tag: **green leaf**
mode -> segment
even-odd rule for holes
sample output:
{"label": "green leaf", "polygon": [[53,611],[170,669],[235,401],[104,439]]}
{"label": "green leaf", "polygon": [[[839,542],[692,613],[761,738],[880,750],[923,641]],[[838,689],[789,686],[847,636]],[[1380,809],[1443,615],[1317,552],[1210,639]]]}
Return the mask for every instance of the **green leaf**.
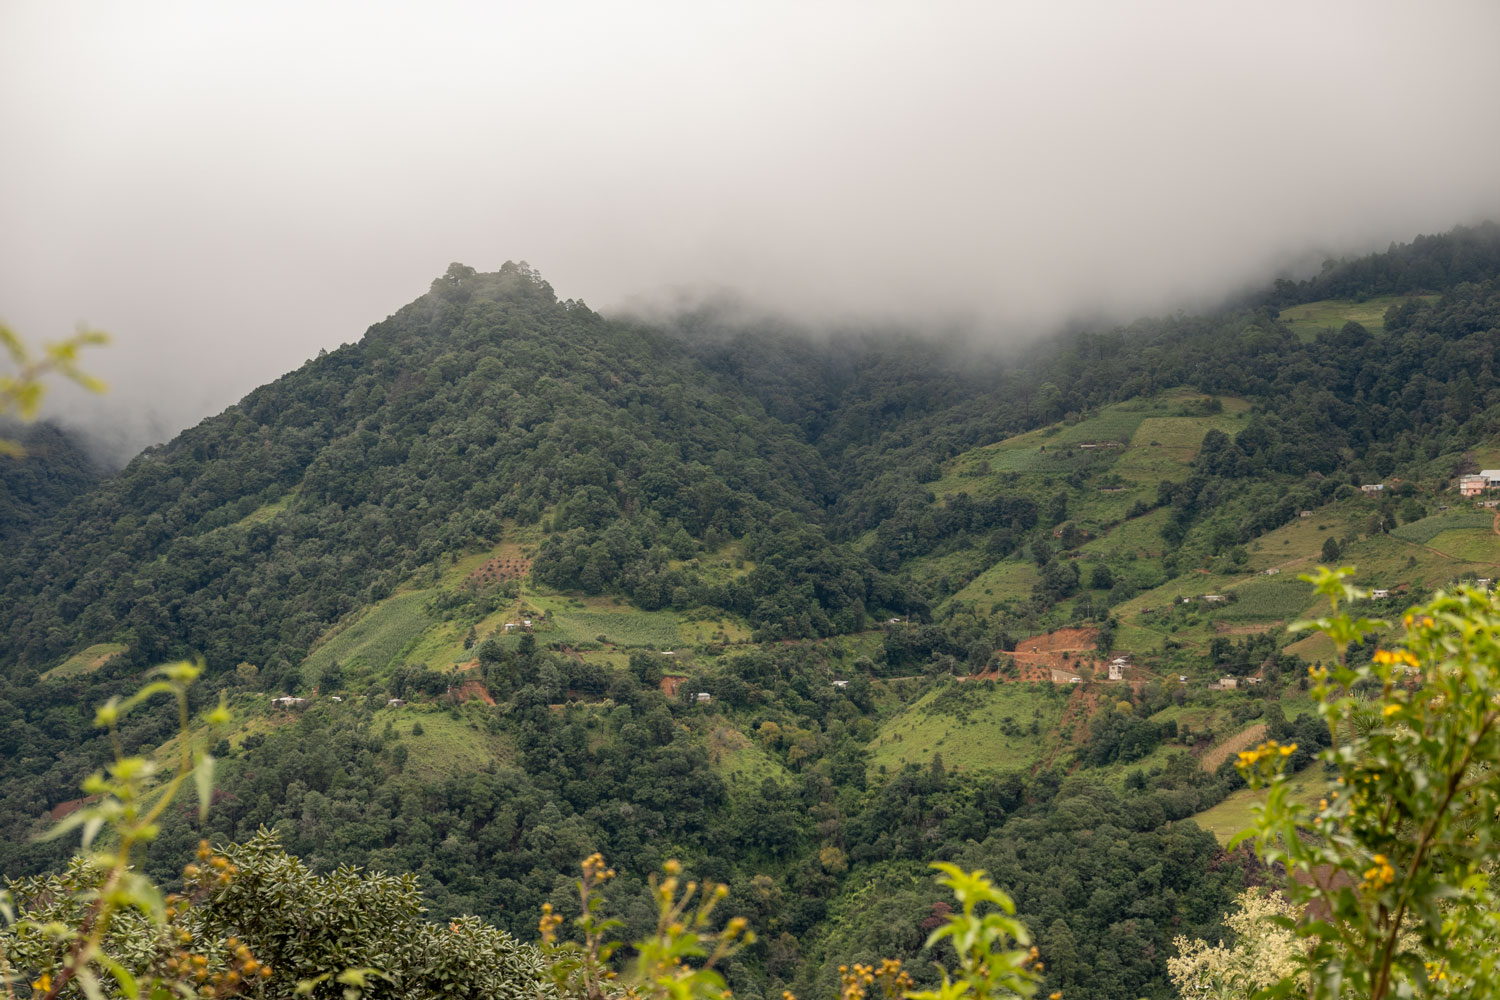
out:
{"label": "green leaf", "polygon": [[140,992],[138,984],[134,975],[116,960],[107,956],[102,956],[101,960],[119,985],[126,997],[135,998],[139,996]]}
{"label": "green leaf", "polygon": [[215,757],[205,752],[199,755],[193,774],[199,802],[199,822],[206,820],[211,802],[215,762]]}

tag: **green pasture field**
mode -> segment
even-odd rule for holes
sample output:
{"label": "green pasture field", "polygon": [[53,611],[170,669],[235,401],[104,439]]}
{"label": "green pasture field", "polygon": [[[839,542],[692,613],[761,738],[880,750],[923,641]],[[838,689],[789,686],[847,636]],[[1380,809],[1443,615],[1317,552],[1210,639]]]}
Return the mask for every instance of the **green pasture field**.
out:
{"label": "green pasture field", "polygon": [[[491,732],[480,722],[480,712],[463,708],[456,710],[457,718],[447,709],[433,711],[430,706],[383,708],[374,714],[371,725],[382,729],[389,720],[410,754],[403,770],[429,783],[437,783],[449,777],[481,771],[493,764],[508,765],[514,761],[514,749],[503,735]],[[412,729],[419,722],[422,728],[422,735],[412,735]]]}
{"label": "green pasture field", "polygon": [[[1471,528],[1447,530],[1431,538],[1426,544],[1430,548],[1458,560],[1496,565],[1500,565],[1500,538],[1488,526],[1482,529]],[[1488,573],[1491,578],[1496,573]]]}
{"label": "green pasture field", "polygon": [[1168,509],[1162,508],[1122,522],[1106,535],[1088,541],[1081,548],[1082,552],[1107,556],[1112,561],[1131,552],[1151,558],[1161,556],[1163,544],[1160,532],[1170,516]]}
{"label": "green pasture field", "polygon": [[[1293,306],[1281,310],[1278,318],[1289,325],[1295,334],[1304,342],[1312,341],[1318,333],[1326,329],[1338,329],[1351,320],[1359,323],[1372,333],[1379,334],[1384,332],[1384,317],[1388,309],[1407,300],[1410,296],[1398,295],[1387,295],[1361,301],[1330,299]],[[1415,298],[1431,301],[1438,296],[1416,296]]]}
{"label": "green pasture field", "polygon": [[[1068,692],[1051,693],[1050,685],[977,682],[947,685],[930,692],[882,725],[871,745],[870,767],[893,771],[909,763],[927,764],[940,753],[947,767],[969,771],[1026,768],[1044,758],[1056,736]],[[1001,726],[1007,716],[1017,726],[1015,735],[1006,735]],[[1034,719],[1038,722],[1038,736],[1029,731]]]}
{"label": "green pasture field", "polygon": [[994,564],[976,577],[955,595],[954,599],[973,603],[980,612],[986,614],[991,612],[995,605],[1006,600],[1022,600],[1030,597],[1033,588],[1040,579],[1040,575],[1034,563],[1011,558]]}

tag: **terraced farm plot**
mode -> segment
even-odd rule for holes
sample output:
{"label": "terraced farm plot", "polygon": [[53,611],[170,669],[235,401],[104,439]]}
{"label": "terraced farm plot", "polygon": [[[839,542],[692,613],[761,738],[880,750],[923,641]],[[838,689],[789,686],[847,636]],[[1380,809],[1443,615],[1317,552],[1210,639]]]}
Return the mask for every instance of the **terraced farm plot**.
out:
{"label": "terraced farm plot", "polygon": [[549,630],[539,633],[539,638],[571,644],[596,642],[602,634],[604,641],[620,647],[670,649],[682,643],[677,614],[666,611],[647,612],[625,606],[618,610],[604,611],[566,607],[549,615]]}
{"label": "terraced farm plot", "polygon": [[947,767],[969,771],[1024,768],[1043,760],[1048,754],[1064,709],[1067,691],[1055,692],[1050,684],[1007,684],[977,681],[940,688],[925,695],[903,712],[885,723],[870,746],[872,768],[897,769],[909,763],[927,764],[940,753]]}
{"label": "terraced farm plot", "polygon": [[93,645],[70,657],[41,675],[42,679],[55,679],[87,674],[97,670],[115,656],[125,652],[128,648],[125,644],[115,643],[102,643]]}
{"label": "terraced farm plot", "polygon": [[424,609],[434,593],[428,589],[396,594],[372,606],[351,623],[341,628],[314,650],[302,664],[303,678],[309,684],[315,683],[326,667],[336,660],[345,667],[360,666],[376,672],[385,671],[436,622]]}
{"label": "terraced farm plot", "polygon": [[1500,543],[1500,536],[1493,535],[1494,510],[1465,506],[1433,514],[1416,521],[1400,525],[1389,533],[1395,537],[1419,544],[1429,544],[1433,538],[1446,532],[1468,529],[1489,533]]}
{"label": "terraced farm plot", "polygon": [[1229,622],[1266,622],[1276,620],[1289,620],[1300,615],[1314,603],[1310,585],[1290,574],[1283,573],[1277,576],[1257,578],[1231,588],[1236,600],[1211,613],[1214,619]]}

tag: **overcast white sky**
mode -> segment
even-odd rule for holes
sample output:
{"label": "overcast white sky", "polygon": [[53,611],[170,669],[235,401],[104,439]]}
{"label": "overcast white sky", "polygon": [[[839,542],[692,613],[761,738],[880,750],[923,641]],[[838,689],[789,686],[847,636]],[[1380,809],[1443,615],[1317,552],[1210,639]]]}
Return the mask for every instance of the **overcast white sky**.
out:
{"label": "overcast white sky", "polygon": [[981,336],[1004,338],[1098,311],[1124,316],[1212,299],[1311,253],[1354,252],[1500,214],[1500,5],[1490,0],[1439,2],[773,2],[215,2],[4,0],[0,19],[0,317],[34,340],[61,335],[83,320],[113,332],[117,342],[95,365],[116,384],[102,411],[59,400],[75,415],[107,413],[131,444],[171,433],[365,328],[416,296],[454,259],[491,271],[507,259],[528,259],[559,291],[605,312],[722,289],[812,322],[853,317],[972,323]]}

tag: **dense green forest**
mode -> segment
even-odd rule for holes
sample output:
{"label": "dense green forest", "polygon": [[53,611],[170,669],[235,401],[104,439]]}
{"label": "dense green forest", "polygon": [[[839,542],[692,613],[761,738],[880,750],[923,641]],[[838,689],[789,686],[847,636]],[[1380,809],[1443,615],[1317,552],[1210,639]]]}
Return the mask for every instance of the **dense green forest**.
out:
{"label": "dense green forest", "polygon": [[[1391,614],[1422,592],[1500,564],[1490,513],[1459,502],[1452,477],[1500,461],[1500,226],[1421,238],[1219,310],[1073,334],[1009,354],[887,331],[822,336],[697,313],[660,325],[606,318],[554,291],[524,263],[487,274],[456,264],[398,313],[102,479],[61,436],[1,479],[0,871],[13,876],[60,867],[68,847],[30,841],[109,752],[91,730],[92,705],[133,689],[149,664],[200,655],[208,668],[195,697],[227,697],[240,722],[219,744],[218,792],[206,825],[174,813],[147,869],[165,879],[199,839],[246,842],[263,826],[318,871],[348,863],[420,876],[433,920],[472,912],[529,941],[543,902],[568,913],[576,861],[598,850],[621,872],[607,893],[634,936],[655,919],[644,878],[670,856],[731,887],[730,904],[762,933],[727,972],[738,996],[837,991],[838,963],[917,955],[946,898],[925,867],[934,858],[986,869],[1012,893],[1048,960],[1048,986],[1100,999],[1171,995],[1164,963],[1178,934],[1216,940],[1234,894],[1268,875],[1210,831],[1210,817],[1243,801],[1231,753],[1251,731],[1298,744],[1300,768],[1322,740],[1299,676],[1326,651],[1286,639],[1283,626],[1312,604],[1294,566],[1343,558],[1369,568]],[[133,716],[122,735],[131,747],[167,744],[173,720]],[[1132,659],[1132,676],[1112,686],[1093,666],[1118,653]],[[1046,656],[1026,640],[1071,632]]]}

